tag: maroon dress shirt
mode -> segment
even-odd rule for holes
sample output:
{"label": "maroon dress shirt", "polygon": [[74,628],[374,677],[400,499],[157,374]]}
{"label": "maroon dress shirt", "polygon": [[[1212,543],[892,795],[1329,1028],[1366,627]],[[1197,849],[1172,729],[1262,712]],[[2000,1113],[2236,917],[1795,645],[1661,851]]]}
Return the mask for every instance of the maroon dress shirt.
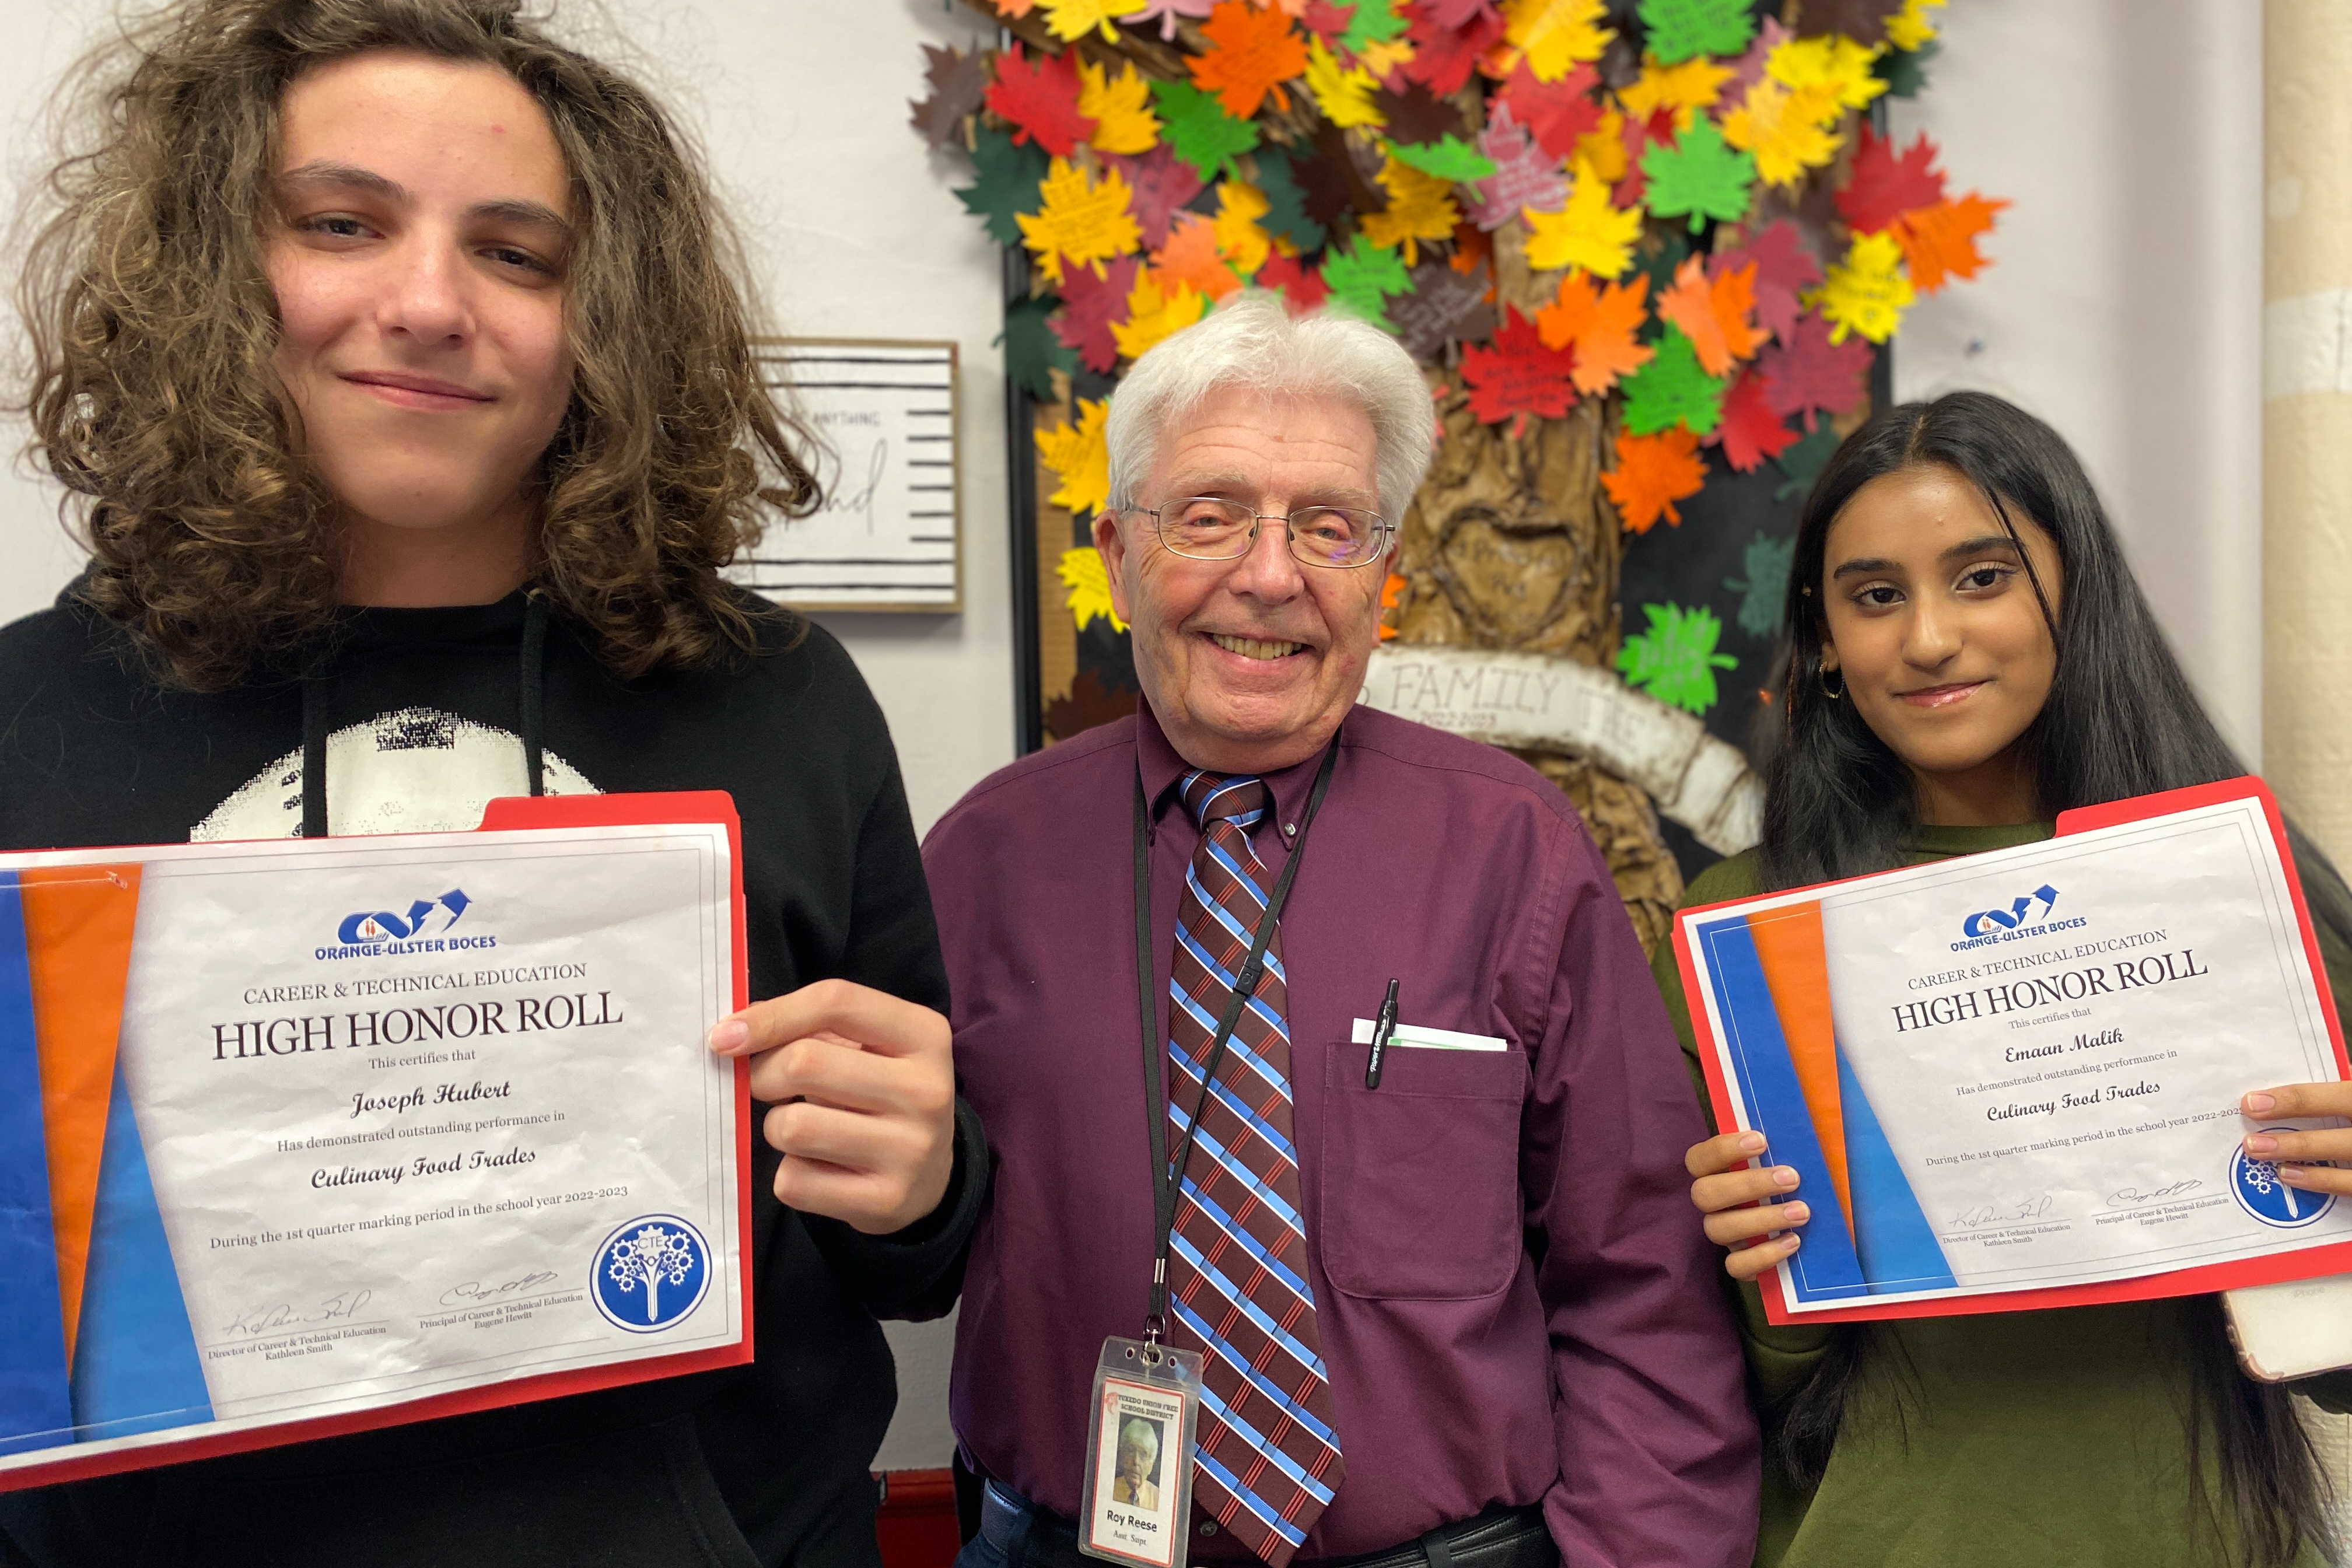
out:
{"label": "maroon dress shirt", "polygon": [[[1759,1444],[1717,1258],[1688,1202],[1682,1153],[1705,1133],[1674,1035],[1607,868],[1565,796],[1508,754],[1360,707],[1345,719],[1337,768],[1284,911],[1296,1130],[1311,1277],[1347,1477],[1298,1554],[1307,1560],[1382,1551],[1496,1504],[1540,1504],[1568,1565],[1731,1567],[1750,1562],[1758,1511]],[[1136,981],[1131,817],[1137,768],[1153,805],[1150,847],[1155,998],[1164,1079],[1168,977],[1179,890],[1198,835],[1172,787],[1186,765],[1145,710],[1016,763],[977,785],[931,832],[923,849],[949,967],[958,1075],[990,1135],[994,1186],[970,1247],[951,1381],[950,1416],[967,1458],[987,1475],[1066,1518],[1077,1513],[1091,1381],[1104,1338],[1142,1335],[1155,1236]],[[1401,980],[1400,1022],[1503,1038],[1506,1053],[1391,1047],[1378,1089],[1364,1087],[1368,1047],[1351,1043],[1353,1019],[1375,1017],[1391,977]],[[1320,755],[1268,776],[1275,808],[1251,837],[1270,878],[1281,874]],[[1245,1557],[1225,1536],[1194,1534],[1194,1562]]]}

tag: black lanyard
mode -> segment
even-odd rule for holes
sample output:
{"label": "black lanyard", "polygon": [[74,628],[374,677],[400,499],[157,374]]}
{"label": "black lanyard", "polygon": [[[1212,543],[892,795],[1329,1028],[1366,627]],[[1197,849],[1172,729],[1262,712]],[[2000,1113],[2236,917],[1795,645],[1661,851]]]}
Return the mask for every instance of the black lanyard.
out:
{"label": "black lanyard", "polygon": [[1335,735],[1314,780],[1304,814],[1283,869],[1269,898],[1203,1060],[1202,1090],[1188,1123],[1184,1141],[1171,1166],[1167,1149],[1161,1055],[1154,987],[1155,969],[1147,844],[1150,811],[1139,770],[1134,784],[1133,847],[1139,999],[1150,1155],[1152,1163],[1156,1231],[1153,1276],[1147,1321],[1147,1342],[1158,1343],[1165,1323],[1167,1264],[1181,1181],[1230,1034],[1263,975],[1265,956],[1297,872],[1309,830],[1328,790],[1339,752],[1339,737]]}

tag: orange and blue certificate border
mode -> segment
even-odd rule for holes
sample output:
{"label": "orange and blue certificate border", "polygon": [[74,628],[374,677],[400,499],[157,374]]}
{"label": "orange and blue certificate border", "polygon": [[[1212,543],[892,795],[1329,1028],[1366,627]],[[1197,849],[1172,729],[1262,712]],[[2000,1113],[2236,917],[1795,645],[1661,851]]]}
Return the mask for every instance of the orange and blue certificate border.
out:
{"label": "orange and blue certificate border", "polygon": [[[1685,910],[1672,928],[1675,949],[1717,1128],[1764,1131],[1770,1163],[1794,1167],[1812,1214],[1798,1253],[1759,1280],[1769,1321],[1778,1324],[1969,1314],[2197,1294],[2352,1271],[2352,1242],[2091,1284],[1917,1299],[1916,1292],[1956,1287],[1949,1265],[1838,1041],[1832,1020],[1821,901],[1780,895]],[[2056,826],[2060,837],[2235,801],[2258,800],[2279,853],[2340,1078],[2352,1078],[2340,1024],[2277,804],[2259,779],[2248,777],[2064,813]],[[1874,879],[1861,878],[1823,886],[1843,888]]]}
{"label": "orange and blue certificate border", "polygon": [[[0,868],[0,1460],[46,1451],[55,1458],[0,1467],[0,1492],[412,1422],[745,1363],[754,1354],[749,1248],[738,1271],[740,1340],[715,1348],[515,1379],[314,1418],[217,1426],[117,1049],[138,909],[142,852],[131,848],[93,852],[92,861]],[[730,837],[732,1005],[748,1005],[740,820],[723,791],[494,800],[481,826],[485,831],[667,824],[721,824]],[[749,1066],[736,1062],[734,1092],[738,1237],[751,1237]]]}

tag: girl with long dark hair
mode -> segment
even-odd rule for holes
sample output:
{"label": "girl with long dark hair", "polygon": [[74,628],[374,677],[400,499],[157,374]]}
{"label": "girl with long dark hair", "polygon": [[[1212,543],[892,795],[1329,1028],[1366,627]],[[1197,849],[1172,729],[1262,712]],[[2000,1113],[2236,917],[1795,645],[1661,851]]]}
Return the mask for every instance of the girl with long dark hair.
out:
{"label": "girl with long dark hair", "polygon": [[[2066,809],[2237,776],[2248,771],[2215,730],[2167,645],[2079,461],[2051,427],[1993,395],[1961,393],[1881,411],[1844,443],[1814,486],[1798,532],[1786,613],[1790,639],[1759,845],[1695,879],[1685,903],[1705,904],[2033,841]],[[1768,1325],[1753,1280],[1800,1247],[1809,1210],[1787,1167],[1747,1168],[1765,1142],[1754,1133],[1719,1135],[1688,1152],[1694,1199],[1737,1281],[1769,1451],[1759,1564],[2096,1563],[2298,1565],[2318,1562],[2330,1544],[2326,1482],[2285,1389],[2239,1373],[2215,1297],[1828,1327]],[[2352,898],[2326,857],[2291,828],[2292,845],[2336,994],[2352,984]],[[1660,947],[1655,973],[1687,1049],[1696,1053],[1671,951]],[[2297,1385],[2334,1407],[2352,1406],[2352,1375]]]}

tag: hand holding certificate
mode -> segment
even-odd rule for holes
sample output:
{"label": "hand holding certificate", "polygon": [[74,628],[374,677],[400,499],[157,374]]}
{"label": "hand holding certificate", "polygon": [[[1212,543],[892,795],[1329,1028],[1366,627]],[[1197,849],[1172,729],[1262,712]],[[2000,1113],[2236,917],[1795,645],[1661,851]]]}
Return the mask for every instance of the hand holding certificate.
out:
{"label": "hand holding certificate", "polygon": [[[1684,913],[1675,934],[1719,1120],[1730,1140],[1760,1134],[1798,1177],[1812,1219],[1798,1249],[1775,1248],[1766,1305],[1774,1321],[1991,1310],[2210,1290],[2340,1271],[2352,1264],[2352,1215],[2330,1194],[2291,1186],[2243,1138],[2312,1136],[2286,1106],[2261,1123],[2242,1121],[2241,1097],[2256,1085],[2343,1079],[2346,1058],[2269,797],[2251,780],[2070,815],[2052,841]],[[1708,1175],[1702,1184],[1758,1186],[1763,1173]],[[1709,1232],[1730,1240],[1739,1210],[1713,1215]]]}

